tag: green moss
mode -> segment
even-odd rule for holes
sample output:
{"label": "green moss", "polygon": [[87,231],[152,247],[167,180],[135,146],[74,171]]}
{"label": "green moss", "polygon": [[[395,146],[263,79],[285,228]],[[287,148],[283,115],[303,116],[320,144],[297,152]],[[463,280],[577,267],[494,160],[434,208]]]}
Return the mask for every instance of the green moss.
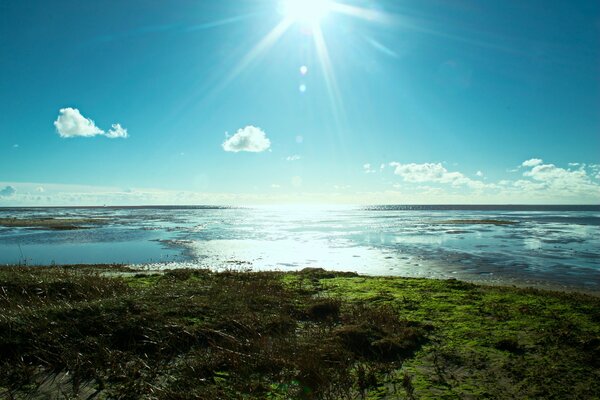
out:
{"label": "green moss", "polygon": [[[591,398],[600,394],[600,386],[596,380],[600,375],[599,365],[594,365],[594,357],[598,356],[600,328],[598,317],[600,299],[583,295],[548,292],[537,290],[478,286],[455,281],[436,281],[421,279],[387,278],[339,278],[321,282],[328,293],[361,302],[382,301],[396,308],[400,314],[407,318],[431,324],[434,328],[429,337],[431,342],[404,364],[404,368],[412,373],[417,398],[469,397],[500,397],[513,398],[536,397]],[[386,293],[388,300],[382,300],[381,293]]]}

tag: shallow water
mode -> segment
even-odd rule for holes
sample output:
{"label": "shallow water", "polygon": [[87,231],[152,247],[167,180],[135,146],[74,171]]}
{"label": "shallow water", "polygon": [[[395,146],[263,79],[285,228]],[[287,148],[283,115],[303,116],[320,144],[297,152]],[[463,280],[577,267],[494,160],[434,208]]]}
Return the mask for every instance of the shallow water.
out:
{"label": "shallow water", "polygon": [[[26,228],[0,228],[0,264],[38,264],[115,263],[151,264],[169,263],[170,268],[180,266],[293,270],[308,266],[378,275],[445,277],[487,281],[572,287],[592,291],[600,291],[600,207],[510,207],[471,206],[465,207],[352,207],[309,208],[275,207],[236,208],[184,207],[128,208],[66,208],[0,209],[0,217],[108,218],[110,223],[84,230],[60,231]],[[512,221],[512,225],[457,224],[445,223],[450,220],[491,220]]]}

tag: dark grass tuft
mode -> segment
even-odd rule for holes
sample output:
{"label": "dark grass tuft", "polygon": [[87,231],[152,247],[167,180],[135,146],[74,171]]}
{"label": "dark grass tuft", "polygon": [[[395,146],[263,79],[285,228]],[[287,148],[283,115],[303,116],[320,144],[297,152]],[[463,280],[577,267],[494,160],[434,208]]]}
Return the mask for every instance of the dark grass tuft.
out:
{"label": "dark grass tuft", "polygon": [[[205,270],[173,270],[160,275],[136,274],[128,278],[105,277],[93,271],[53,268],[7,268],[0,271],[1,301],[7,312],[0,315],[0,385],[15,395],[35,394],[48,389],[49,376],[69,376],[69,391],[73,396],[91,388],[109,398],[257,398],[352,398],[377,382],[380,376],[399,367],[402,361],[425,341],[425,332],[415,323],[408,323],[390,309],[356,306],[334,298],[313,298],[314,292],[283,284],[281,273],[215,273]],[[354,342],[342,332],[351,332],[360,326],[366,333],[364,338]]]}

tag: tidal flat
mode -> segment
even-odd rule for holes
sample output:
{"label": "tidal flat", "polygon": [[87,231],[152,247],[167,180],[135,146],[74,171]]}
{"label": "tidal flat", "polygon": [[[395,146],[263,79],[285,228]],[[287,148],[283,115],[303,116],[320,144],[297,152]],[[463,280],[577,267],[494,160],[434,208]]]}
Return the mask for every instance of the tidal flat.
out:
{"label": "tidal flat", "polygon": [[87,229],[91,226],[95,226],[105,224],[109,221],[105,219],[87,218],[56,218],[50,217],[48,218],[0,218],[0,226],[12,228],[30,228],[56,230],[70,230]]}
{"label": "tidal flat", "polygon": [[478,285],[461,281],[395,277],[366,277],[358,274],[311,269],[294,272],[249,272],[197,270],[146,271],[122,266],[98,265],[62,267],[4,267],[0,269],[0,398],[174,399],[331,399],[558,398],[562,399],[597,398],[600,394],[600,298],[582,294],[522,288]]}

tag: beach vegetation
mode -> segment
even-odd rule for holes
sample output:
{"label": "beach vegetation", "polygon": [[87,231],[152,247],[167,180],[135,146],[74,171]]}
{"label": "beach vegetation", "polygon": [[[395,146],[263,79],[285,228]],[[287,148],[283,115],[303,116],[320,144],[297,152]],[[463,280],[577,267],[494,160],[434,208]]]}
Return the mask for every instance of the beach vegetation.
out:
{"label": "beach vegetation", "polygon": [[198,398],[289,399],[594,398],[600,393],[600,298],[587,295],[505,287],[482,286],[460,281],[389,277],[369,277],[312,269],[289,273],[194,270],[142,271],[119,266],[57,267],[7,267],[0,269],[0,398],[194,399]]}

